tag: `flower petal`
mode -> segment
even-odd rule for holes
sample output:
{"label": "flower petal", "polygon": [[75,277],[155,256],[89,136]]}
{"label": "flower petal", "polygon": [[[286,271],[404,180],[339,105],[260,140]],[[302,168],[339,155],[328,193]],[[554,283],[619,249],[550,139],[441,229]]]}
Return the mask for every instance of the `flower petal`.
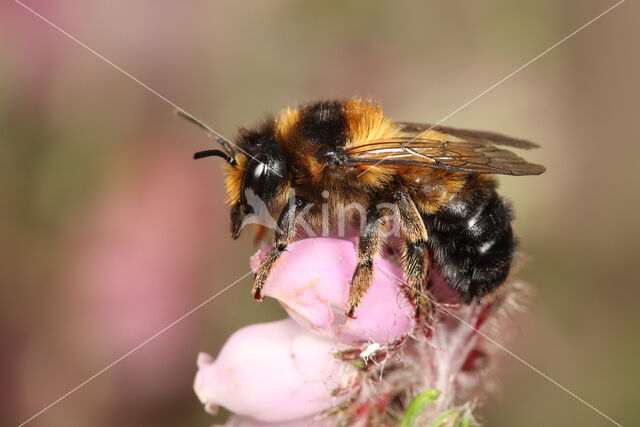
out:
{"label": "flower petal", "polygon": [[248,416],[261,421],[276,422],[306,417],[334,406],[345,400],[348,396],[332,397],[336,390],[345,390],[358,372],[353,366],[335,358],[333,354],[341,349],[333,342],[301,329],[291,318],[279,321],[247,326],[235,332],[225,344],[216,360],[203,353],[198,358],[199,369],[194,382],[195,392],[207,410],[213,412],[219,404],[237,414]]}
{"label": "flower petal", "polygon": [[[403,274],[397,266],[381,257],[375,261],[373,282],[356,313],[357,319],[350,319],[344,315],[347,308],[350,280],[358,262],[354,241],[332,238],[308,238],[291,243],[274,268],[266,284],[264,295],[278,299],[295,321],[317,333],[351,344],[369,341],[384,343],[396,341],[411,331],[414,325],[412,317],[414,309],[400,288],[396,277],[402,278]],[[264,250],[258,252],[252,259],[252,267],[256,269],[264,255]]]}
{"label": "flower petal", "polygon": [[234,415],[232,415],[223,426],[226,427],[327,427],[335,425],[335,421],[333,423],[328,420],[315,421],[313,416],[304,418],[294,419],[289,421],[269,422],[259,421],[249,417]]}

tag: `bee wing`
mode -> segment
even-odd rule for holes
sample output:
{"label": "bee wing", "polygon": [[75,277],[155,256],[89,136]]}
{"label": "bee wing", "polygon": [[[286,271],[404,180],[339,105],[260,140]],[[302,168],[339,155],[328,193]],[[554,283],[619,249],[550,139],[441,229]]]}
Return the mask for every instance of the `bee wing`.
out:
{"label": "bee wing", "polygon": [[493,144],[525,149],[539,148],[539,145],[529,141],[510,137],[497,133],[485,131],[462,129],[438,125],[425,124],[406,122],[395,122],[400,128],[400,132],[409,136],[418,137],[433,131],[444,135],[467,141],[476,142],[484,144]]}
{"label": "bee wing", "polygon": [[360,144],[355,143],[345,150],[351,165],[397,165],[418,166],[462,172],[485,174],[526,175],[539,175],[545,171],[545,166],[529,163],[510,151],[498,147],[492,143],[482,142],[478,140],[452,140],[442,132],[438,131],[432,135],[437,138],[417,138],[413,136],[399,136]]}

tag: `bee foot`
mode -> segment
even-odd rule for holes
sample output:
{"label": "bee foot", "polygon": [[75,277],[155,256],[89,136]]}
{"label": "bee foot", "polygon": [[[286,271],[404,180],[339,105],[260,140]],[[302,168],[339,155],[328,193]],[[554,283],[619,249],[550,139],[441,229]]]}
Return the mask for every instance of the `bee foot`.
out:
{"label": "bee foot", "polygon": [[252,292],[252,295],[254,299],[258,301],[263,301],[262,288],[254,288]]}

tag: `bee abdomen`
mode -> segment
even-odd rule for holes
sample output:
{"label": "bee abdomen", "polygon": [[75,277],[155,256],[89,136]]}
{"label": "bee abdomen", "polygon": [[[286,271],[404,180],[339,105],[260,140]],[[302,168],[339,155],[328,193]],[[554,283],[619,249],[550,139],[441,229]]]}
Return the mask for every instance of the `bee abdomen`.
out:
{"label": "bee abdomen", "polygon": [[463,300],[468,304],[475,297],[481,297],[504,282],[508,275],[516,244],[511,227],[512,213],[505,201],[492,189],[482,189],[474,192],[468,197],[456,199],[436,213],[423,216],[428,235],[428,246],[435,262],[440,268],[442,276],[452,288],[456,290]]}

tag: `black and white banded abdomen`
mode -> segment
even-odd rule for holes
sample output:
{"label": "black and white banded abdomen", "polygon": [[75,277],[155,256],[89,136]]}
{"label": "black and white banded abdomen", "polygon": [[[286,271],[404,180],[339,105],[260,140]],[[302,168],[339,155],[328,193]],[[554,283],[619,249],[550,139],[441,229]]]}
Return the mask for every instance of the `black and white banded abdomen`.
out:
{"label": "black and white banded abdomen", "polygon": [[428,236],[428,247],[443,277],[452,288],[457,291],[463,301],[469,304],[475,297],[480,298],[504,282],[508,275],[516,247],[516,242],[511,228],[512,214],[510,207],[493,189],[478,189],[463,199],[458,197],[434,214],[423,216]]}

